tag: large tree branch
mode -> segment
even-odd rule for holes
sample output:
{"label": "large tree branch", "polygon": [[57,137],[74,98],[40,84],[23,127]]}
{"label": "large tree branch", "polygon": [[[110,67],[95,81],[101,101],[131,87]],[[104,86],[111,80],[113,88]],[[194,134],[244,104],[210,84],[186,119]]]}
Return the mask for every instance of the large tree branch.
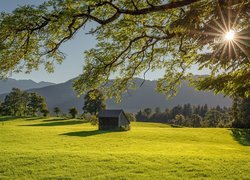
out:
{"label": "large tree branch", "polygon": [[173,9],[183,7],[199,1],[201,0],[181,0],[183,1],[171,2],[166,4],[153,6],[152,4],[148,7],[140,9],[136,8],[133,10],[128,9],[124,9],[120,8],[112,3],[111,1],[106,1],[95,5],[94,7],[98,7],[102,6],[109,5],[113,8],[114,8],[116,12],[110,17],[106,19],[101,19],[95,16],[91,15],[91,11],[88,11],[88,13],[83,13],[75,15],[75,17],[86,17],[95,21],[100,24],[104,25],[109,23],[112,22],[120,17],[120,15],[124,14],[131,15],[143,15],[155,12],[164,11],[171,9]]}

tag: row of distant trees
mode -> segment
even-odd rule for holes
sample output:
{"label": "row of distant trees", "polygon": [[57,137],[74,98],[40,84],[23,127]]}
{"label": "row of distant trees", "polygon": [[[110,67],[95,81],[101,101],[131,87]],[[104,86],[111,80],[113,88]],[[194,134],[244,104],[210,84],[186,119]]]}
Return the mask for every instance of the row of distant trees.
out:
{"label": "row of distant trees", "polygon": [[[169,109],[168,108],[163,111],[158,107],[153,110],[150,108],[145,108],[144,110],[140,110],[135,116],[131,113],[126,113],[127,117],[132,121],[153,122],[169,123],[180,126],[199,127],[227,127],[250,128],[250,99],[235,98],[231,108],[218,106],[214,107],[208,107],[208,105],[198,106],[187,104],[174,106],[173,108]],[[13,88],[11,92],[6,96],[3,103],[0,102],[0,115],[21,116],[35,116],[39,115],[48,116],[50,112],[47,107],[45,99],[41,96],[33,92],[29,93],[16,88]],[[97,115],[100,110],[106,109],[105,99],[102,93],[96,89],[87,93],[84,99],[83,113],[80,117],[91,120],[93,124],[97,124]],[[72,118],[76,118],[78,114],[77,108],[71,107],[68,112]],[[62,116],[61,111],[59,107],[54,107],[54,113],[58,116]]]}
{"label": "row of distant trees", "polygon": [[[13,88],[11,92],[7,95],[6,96],[3,102],[0,102],[0,116],[40,116],[49,116],[50,112],[47,106],[47,104],[45,98],[38,94],[33,92],[28,93],[30,92],[23,91],[17,88]],[[72,118],[76,117],[78,113],[77,108],[73,107],[69,109],[69,113]],[[54,107],[54,112],[57,116],[61,115],[61,111],[59,107]]]}
{"label": "row of distant trees", "polygon": [[180,126],[199,127],[231,127],[246,128],[250,128],[250,99],[238,99],[234,100],[234,104],[232,108],[224,107],[219,106],[210,108],[206,105],[202,106],[196,106],[189,104],[184,104],[183,106],[179,105],[176,106],[171,109],[166,109],[162,112],[160,108],[156,108],[153,110],[150,108],[146,108],[136,113],[136,117],[137,121],[150,122],[156,122],[169,123]]}
{"label": "row of distant trees", "polygon": [[13,88],[11,92],[7,95],[6,96],[3,102],[0,102],[0,115],[19,116],[35,116],[39,114],[44,114],[42,115],[47,116],[49,113],[46,102],[44,98],[38,94],[33,92],[29,93],[21,90],[17,88]]}
{"label": "row of distant trees", "polygon": [[[74,107],[73,107],[71,108],[70,108],[68,112],[69,114],[72,118],[76,118],[78,114],[78,110]],[[61,114],[61,109],[59,107],[55,107],[54,110],[54,112],[58,118],[60,116],[65,116],[66,118],[67,114]]]}

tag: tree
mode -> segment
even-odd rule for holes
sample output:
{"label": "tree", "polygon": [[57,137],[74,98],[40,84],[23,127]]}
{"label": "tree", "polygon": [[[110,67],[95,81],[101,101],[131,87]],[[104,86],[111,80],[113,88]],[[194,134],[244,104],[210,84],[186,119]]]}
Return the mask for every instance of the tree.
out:
{"label": "tree", "polygon": [[144,111],[144,113],[148,119],[149,119],[152,113],[152,109],[150,108],[145,108]]}
{"label": "tree", "polygon": [[161,109],[158,107],[155,108],[155,113],[158,114],[162,113],[161,112]]}
{"label": "tree", "polygon": [[140,111],[136,113],[135,118],[136,116],[136,121],[145,121],[146,118],[141,110]]}
{"label": "tree", "polygon": [[190,119],[191,119],[191,126],[194,127],[201,127],[202,117],[196,114],[193,114]]}
{"label": "tree", "polygon": [[180,105],[176,105],[178,106],[173,107],[171,111],[171,115],[173,119],[174,117],[175,119],[176,115],[183,114],[183,107]]}
{"label": "tree", "polygon": [[29,93],[21,90],[17,88],[13,88],[11,92],[7,95],[6,96],[1,108],[2,114],[6,115],[17,116],[25,116],[30,115],[35,116],[37,112],[43,112],[41,111],[47,109],[47,105],[45,100],[43,97],[36,93]]}
{"label": "tree", "polygon": [[73,107],[69,109],[69,113],[73,119],[74,118],[75,118],[78,113],[77,109],[74,107]]}
{"label": "tree", "polygon": [[250,98],[245,98],[243,99],[235,99],[233,108],[234,110],[234,118],[233,127],[240,128],[250,128]]}
{"label": "tree", "polygon": [[49,116],[50,111],[46,108],[43,108],[41,111],[41,112],[45,118],[46,117]]}
{"label": "tree", "polygon": [[181,114],[177,114],[175,117],[174,122],[175,124],[180,125],[184,125],[185,123],[185,117]]}
{"label": "tree", "polygon": [[54,109],[54,113],[55,113],[58,118],[61,111],[59,107],[55,107]]}
{"label": "tree", "polygon": [[183,115],[186,117],[191,117],[193,112],[191,104],[184,104],[183,111]]}
{"label": "tree", "polygon": [[3,116],[4,115],[3,104],[0,100],[0,116]]}
{"label": "tree", "polygon": [[[89,32],[98,40],[96,47],[85,52],[86,58],[83,74],[74,82],[74,87],[79,94],[99,88],[109,97],[120,97],[121,93],[134,86],[130,80],[134,77],[146,73],[150,70],[165,69],[165,76],[158,80],[157,90],[168,95],[174,95],[181,81],[189,77],[189,70],[195,63],[200,70],[206,68],[210,70],[210,76],[195,78],[192,83],[199,89],[208,89],[213,90],[217,93],[222,92],[226,95],[244,97],[250,97],[250,71],[249,54],[250,50],[249,41],[250,26],[249,22],[250,16],[249,11],[250,1],[246,0],[233,1],[217,0],[200,1],[194,0],[166,1],[162,0],[135,0],[129,1],[125,0],[113,1],[86,1],[50,0],[39,7],[27,6],[20,7],[11,13],[1,13],[0,18],[0,76],[5,77],[12,71],[18,72],[22,70],[29,72],[38,68],[41,63],[45,65],[45,70],[53,72],[53,62],[62,63],[64,56],[60,49],[63,43],[73,38],[78,31],[93,21],[98,25]],[[231,34],[235,33],[234,41],[225,39],[224,31],[230,31]],[[108,80],[113,73],[118,76],[110,84]]]}
{"label": "tree", "polygon": [[98,114],[100,110],[102,110],[106,109],[105,100],[105,99],[101,91],[97,90],[92,90],[87,93],[84,98],[84,105],[83,107],[84,113],[89,113],[93,115],[97,115]]}
{"label": "tree", "polygon": [[27,111],[27,105],[29,100],[28,98],[28,94],[25,92],[24,92],[17,88],[13,88],[11,92],[7,95],[6,96],[3,105],[3,109],[6,115],[19,116],[21,116],[26,115]]}
{"label": "tree", "polygon": [[133,113],[125,112],[126,117],[128,118],[130,122],[135,122],[136,120],[136,118]]}
{"label": "tree", "polygon": [[209,110],[206,114],[204,118],[206,125],[206,126],[211,127],[217,127],[221,119],[222,115],[222,113],[216,110]]}
{"label": "tree", "polygon": [[29,101],[27,105],[29,110],[32,114],[32,116],[35,116],[37,112],[40,112],[46,108],[47,106],[44,98],[36,93],[30,93],[29,96]]}

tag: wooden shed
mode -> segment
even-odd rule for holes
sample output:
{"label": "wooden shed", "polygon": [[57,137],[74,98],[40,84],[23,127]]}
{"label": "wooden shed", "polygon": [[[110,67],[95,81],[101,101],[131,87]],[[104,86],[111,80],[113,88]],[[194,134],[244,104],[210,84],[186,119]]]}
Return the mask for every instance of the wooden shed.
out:
{"label": "wooden shed", "polygon": [[103,110],[98,113],[99,124],[99,130],[111,130],[118,129],[125,130],[129,130],[130,124],[130,122],[123,110]]}

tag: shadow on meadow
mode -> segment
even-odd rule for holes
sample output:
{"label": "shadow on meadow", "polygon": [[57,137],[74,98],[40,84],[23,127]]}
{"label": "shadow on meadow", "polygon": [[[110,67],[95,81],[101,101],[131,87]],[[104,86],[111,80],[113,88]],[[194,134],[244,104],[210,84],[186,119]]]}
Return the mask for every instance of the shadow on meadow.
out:
{"label": "shadow on meadow", "polygon": [[3,121],[8,121],[15,120],[19,118],[23,118],[24,117],[14,116],[2,116],[4,117],[0,117],[0,122]]}
{"label": "shadow on meadow", "polygon": [[250,146],[250,129],[232,129],[232,135],[236,141],[237,141],[242,145],[246,146]]}
{"label": "shadow on meadow", "polygon": [[48,123],[39,123],[37,124],[23,125],[20,126],[58,126],[73,125],[87,123],[81,120],[70,120],[64,119],[60,120],[58,119],[54,119],[56,120],[51,120],[47,121],[43,120],[46,122],[50,122]]}
{"label": "shadow on meadow", "polygon": [[85,137],[97,135],[116,132],[118,131],[105,131],[97,130],[93,130],[91,131],[84,131],[70,132],[62,134],[59,135],[63,135],[72,136]]}
{"label": "shadow on meadow", "polygon": [[45,118],[43,117],[29,117],[31,118],[27,118],[26,121],[40,120]]}
{"label": "shadow on meadow", "polygon": [[56,122],[70,120],[66,118],[57,118],[55,119],[46,119],[42,121],[44,122]]}

